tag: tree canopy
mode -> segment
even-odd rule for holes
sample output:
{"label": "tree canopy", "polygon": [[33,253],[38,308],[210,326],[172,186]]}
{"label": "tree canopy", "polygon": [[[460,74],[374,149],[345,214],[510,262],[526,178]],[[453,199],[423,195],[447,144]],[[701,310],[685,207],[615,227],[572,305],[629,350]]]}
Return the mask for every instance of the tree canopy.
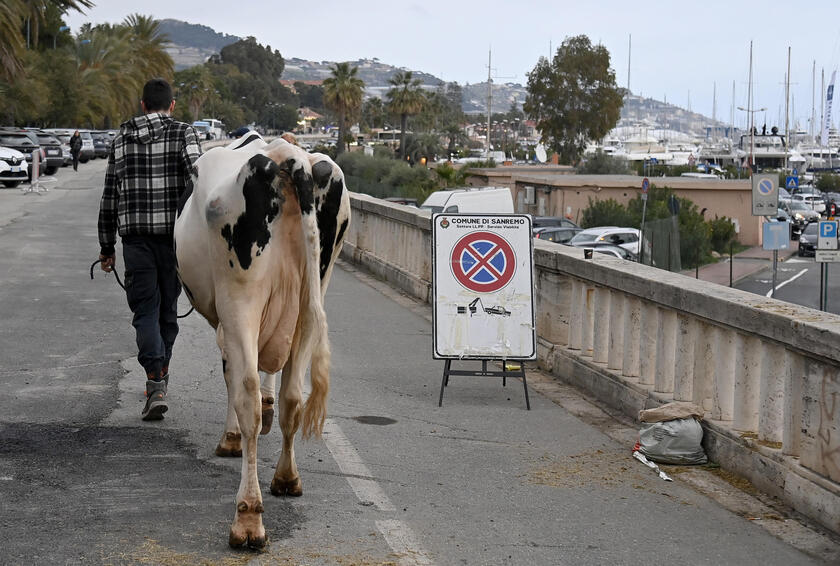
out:
{"label": "tree canopy", "polygon": [[421,80],[413,78],[412,71],[397,71],[389,81],[391,88],[387,91],[386,96],[390,110],[395,114],[400,116],[401,122],[400,149],[400,158],[405,159],[405,133],[408,115],[417,114],[423,109],[426,100],[421,89]]}
{"label": "tree canopy", "polygon": [[323,81],[323,96],[325,105],[336,112],[339,117],[339,134],[337,148],[339,154],[344,151],[344,145],[349,119],[358,115],[362,105],[364,82],[357,77],[358,67],[351,67],[348,62],[334,64],[331,76]]}
{"label": "tree canopy", "polygon": [[542,58],[528,75],[527,94],[524,110],[529,117],[537,122],[537,128],[541,133],[543,142],[557,152],[564,163],[573,163],[577,161],[588,141],[603,138],[618,121],[623,104],[622,91],[616,86],[615,73],[610,67],[610,56],[608,50],[602,45],[593,46],[586,35],[565,38],[551,61]]}

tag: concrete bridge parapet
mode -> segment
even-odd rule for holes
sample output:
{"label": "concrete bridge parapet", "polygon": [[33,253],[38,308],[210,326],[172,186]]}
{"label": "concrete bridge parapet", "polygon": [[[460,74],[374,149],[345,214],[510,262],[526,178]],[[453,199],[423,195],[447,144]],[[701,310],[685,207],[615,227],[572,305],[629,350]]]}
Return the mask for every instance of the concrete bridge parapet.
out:
{"label": "concrete bridge parapet", "polygon": [[[840,533],[840,317],[599,254],[587,261],[581,251],[536,240],[534,258],[539,365],[635,419],[639,410],[674,400],[694,401],[706,410],[704,444],[712,461],[751,480],[758,489],[777,497],[834,531]],[[431,224],[429,214],[362,195],[352,194],[353,219],[342,254],[411,295],[429,303],[431,299]]]}

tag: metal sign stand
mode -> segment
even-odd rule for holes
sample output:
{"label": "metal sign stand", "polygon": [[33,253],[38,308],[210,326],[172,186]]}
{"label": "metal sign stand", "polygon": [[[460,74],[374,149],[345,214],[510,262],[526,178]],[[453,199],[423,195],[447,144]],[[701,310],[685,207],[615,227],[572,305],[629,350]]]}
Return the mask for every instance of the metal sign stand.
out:
{"label": "metal sign stand", "polygon": [[508,370],[506,360],[501,360],[502,371],[488,370],[487,362],[491,360],[481,359],[482,366],[481,370],[455,370],[451,369],[451,359],[446,359],[445,363],[440,392],[439,403],[439,407],[441,407],[445,388],[448,384],[449,380],[449,376],[463,376],[482,377],[486,376],[495,377],[501,376],[503,387],[506,386],[506,379],[509,377],[513,378],[517,377],[521,377],[523,384],[527,410],[530,410],[530,406],[527,383],[525,374],[524,363],[518,362],[519,366],[519,370]]}

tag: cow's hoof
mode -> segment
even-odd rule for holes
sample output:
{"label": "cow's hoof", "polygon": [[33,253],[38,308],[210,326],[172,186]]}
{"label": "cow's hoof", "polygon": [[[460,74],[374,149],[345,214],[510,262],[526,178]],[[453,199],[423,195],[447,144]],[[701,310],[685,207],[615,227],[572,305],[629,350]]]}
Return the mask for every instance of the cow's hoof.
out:
{"label": "cow's hoof", "polygon": [[220,457],[241,457],[242,453],[241,444],[241,434],[226,432],[217,446],[215,452],[216,455]]}
{"label": "cow's hoof", "polygon": [[262,427],[260,433],[262,435],[268,434],[271,429],[274,417],[274,399],[263,397],[262,400]]}
{"label": "cow's hoof", "polygon": [[231,527],[229,537],[229,545],[235,548],[247,545],[249,548],[260,549],[266,545],[267,539],[261,517],[263,512],[263,506],[261,502],[255,502],[249,506],[245,501],[237,503],[237,510],[233,524]]}
{"label": "cow's hoof", "polygon": [[284,496],[284,495],[296,497],[302,496],[303,492],[302,488],[302,484],[299,477],[291,480],[282,480],[275,477],[272,481],[270,488],[272,495],[279,496]]}

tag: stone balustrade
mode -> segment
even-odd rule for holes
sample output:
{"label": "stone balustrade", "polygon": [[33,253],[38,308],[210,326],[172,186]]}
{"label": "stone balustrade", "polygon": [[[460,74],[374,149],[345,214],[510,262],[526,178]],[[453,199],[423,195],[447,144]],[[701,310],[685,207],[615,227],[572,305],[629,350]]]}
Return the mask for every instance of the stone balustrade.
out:
{"label": "stone balustrade", "polygon": [[[639,410],[674,400],[694,401],[706,411],[704,445],[713,461],[751,480],[759,489],[779,497],[836,532],[840,532],[840,317],[600,254],[587,261],[582,251],[536,240],[534,254],[538,360],[542,368],[635,418]],[[345,257],[423,301],[431,301],[431,222],[428,214],[363,195],[352,194],[353,217],[343,252]]]}

